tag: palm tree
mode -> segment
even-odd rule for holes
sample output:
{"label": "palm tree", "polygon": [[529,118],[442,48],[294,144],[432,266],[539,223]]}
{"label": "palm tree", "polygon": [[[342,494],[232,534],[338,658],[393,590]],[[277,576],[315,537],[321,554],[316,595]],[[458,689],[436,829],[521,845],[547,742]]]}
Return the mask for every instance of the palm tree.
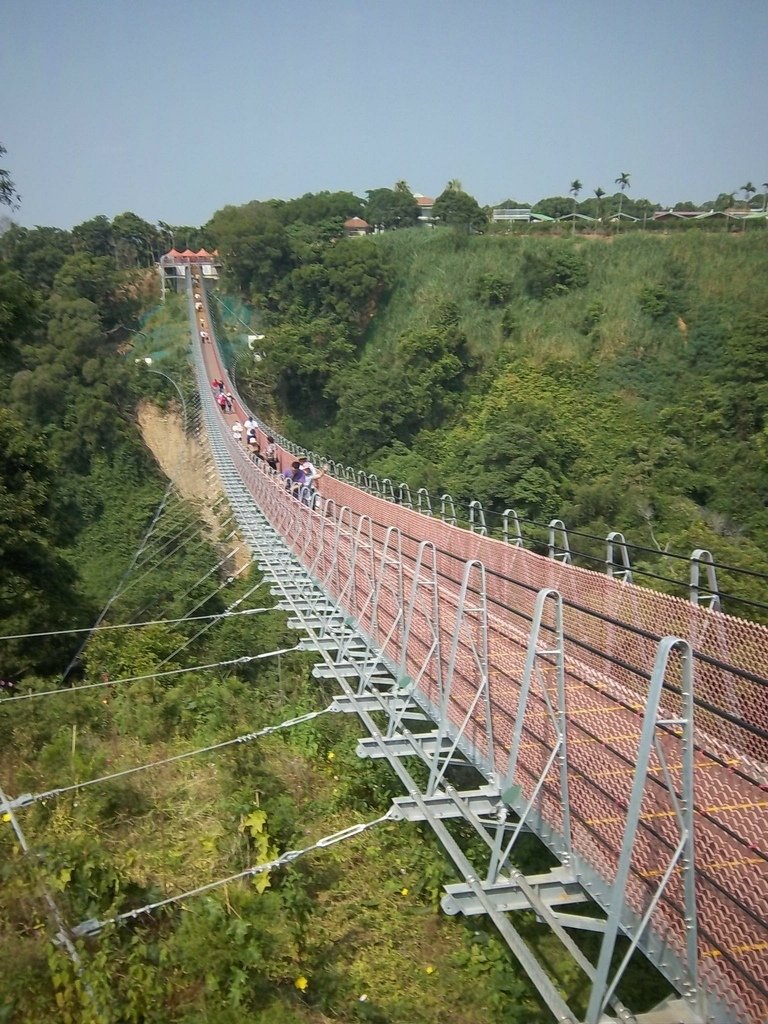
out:
{"label": "palm tree", "polygon": [[394,186],[394,191],[398,193],[408,194],[411,193],[410,187],[406,181],[401,179],[396,182]]}
{"label": "palm tree", "polygon": [[623,202],[623,196],[625,189],[629,187],[630,181],[630,172],[621,172],[619,176],[614,182],[619,185],[621,191],[620,198],[618,216],[620,222]]}
{"label": "palm tree", "polygon": [[757,191],[751,181],[748,181],[744,186],[740,186],[740,190],[744,192],[745,198],[745,202],[747,209],[745,212],[745,218],[742,223],[742,230],[746,230],[746,213],[750,212],[750,206],[749,206],[751,195]]}
{"label": "palm tree", "polygon": [[447,190],[454,192],[463,192],[462,182],[458,179],[451,179],[447,185]]}
{"label": "palm tree", "polygon": [[602,223],[603,216],[602,207],[602,199],[606,194],[602,187],[597,187],[594,191],[597,201],[597,208],[598,220]]}
{"label": "palm tree", "polygon": [[569,193],[573,195],[572,233],[575,233],[575,229],[577,198],[580,191],[582,190],[583,186],[579,179],[575,179],[570,183]]}

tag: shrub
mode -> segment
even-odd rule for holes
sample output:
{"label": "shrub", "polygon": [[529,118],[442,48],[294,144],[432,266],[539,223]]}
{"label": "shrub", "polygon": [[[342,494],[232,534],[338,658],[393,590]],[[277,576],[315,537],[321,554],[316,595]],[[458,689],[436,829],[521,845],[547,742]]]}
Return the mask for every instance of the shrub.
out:
{"label": "shrub", "polygon": [[476,288],[476,296],[483,302],[489,306],[500,306],[506,304],[512,297],[514,286],[512,281],[500,275],[491,272],[482,274],[478,280]]}
{"label": "shrub", "polygon": [[565,293],[574,288],[584,287],[589,279],[586,264],[581,254],[566,248],[543,248],[526,252],[523,261],[522,269],[526,292],[533,298],[548,298]]}
{"label": "shrub", "polygon": [[670,315],[673,308],[673,299],[669,290],[663,284],[649,284],[642,288],[639,295],[639,303],[642,311],[655,321],[666,320]]}

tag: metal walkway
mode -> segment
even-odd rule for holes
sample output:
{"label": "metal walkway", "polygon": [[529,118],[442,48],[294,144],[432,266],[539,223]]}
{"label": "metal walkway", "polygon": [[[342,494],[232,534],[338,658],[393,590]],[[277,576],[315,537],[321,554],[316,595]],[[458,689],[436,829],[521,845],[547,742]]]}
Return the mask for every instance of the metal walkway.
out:
{"label": "metal walkway", "polygon": [[[242,533],[306,647],[319,655],[315,675],[337,681],[337,709],[357,714],[369,734],[357,747],[361,757],[386,758],[408,794],[395,801],[400,818],[428,822],[457,869],[459,882],[448,887],[442,905],[447,914],[488,914],[558,1021],[723,1024],[768,1021],[768,842],[766,835],[768,740],[768,628],[578,568],[475,533],[329,477],[322,479],[320,500],[292,496],[263,462],[254,463],[231,433],[230,421],[246,413],[238,398],[231,418],[216,408],[209,381],[215,376],[228,381],[214,344],[193,346],[203,414],[214,461]],[[579,965],[590,996],[586,1015],[576,1015],[513,924],[510,912],[532,908]],[[670,981],[681,998],[637,1018],[616,997],[615,992],[633,949],[641,949]],[[526,877],[515,866],[515,843],[526,830],[537,834],[559,863],[541,876]],[[481,863],[470,864],[444,823],[459,817],[474,829],[487,850]],[[602,935],[598,964],[588,962],[571,932],[586,929]],[[629,949],[617,967],[616,943],[621,933],[630,939]],[[190,284],[190,318],[196,317]]]}

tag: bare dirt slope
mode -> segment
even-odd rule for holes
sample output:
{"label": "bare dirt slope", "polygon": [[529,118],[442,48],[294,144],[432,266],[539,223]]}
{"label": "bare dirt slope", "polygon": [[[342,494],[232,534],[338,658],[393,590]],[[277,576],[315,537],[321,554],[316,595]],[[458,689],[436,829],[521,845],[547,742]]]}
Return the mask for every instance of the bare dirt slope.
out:
{"label": "bare dirt slope", "polygon": [[[212,507],[222,492],[217,474],[209,471],[210,464],[206,457],[206,450],[198,439],[185,434],[181,415],[177,409],[162,410],[151,402],[143,401],[138,408],[138,423],[145,443],[152,453],[165,476],[174,483],[184,499],[192,502],[198,507],[200,515],[211,528],[211,540],[217,541],[221,524]],[[250,556],[243,545],[233,559],[234,567],[239,570],[244,563],[250,560]]]}

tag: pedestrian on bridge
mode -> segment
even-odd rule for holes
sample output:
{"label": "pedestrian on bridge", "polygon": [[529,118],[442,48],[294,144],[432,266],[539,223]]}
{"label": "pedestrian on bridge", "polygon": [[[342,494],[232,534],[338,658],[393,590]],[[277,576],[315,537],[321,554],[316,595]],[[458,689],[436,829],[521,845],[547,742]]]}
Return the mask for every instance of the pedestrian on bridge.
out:
{"label": "pedestrian on bridge", "polygon": [[276,472],[278,471],[278,462],[277,447],[272,436],[267,436],[267,445],[265,453],[265,460],[272,470]]}

